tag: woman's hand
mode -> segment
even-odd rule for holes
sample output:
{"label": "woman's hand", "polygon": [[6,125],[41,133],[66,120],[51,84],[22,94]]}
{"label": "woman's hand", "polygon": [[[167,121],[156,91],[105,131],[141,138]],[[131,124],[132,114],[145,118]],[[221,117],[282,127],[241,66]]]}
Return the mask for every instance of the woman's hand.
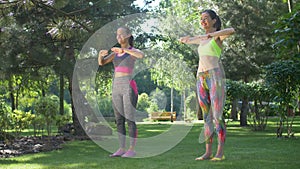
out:
{"label": "woman's hand", "polygon": [[189,42],[190,38],[189,36],[184,36],[186,37],[182,37],[178,40],[182,43],[186,43]]}
{"label": "woman's hand", "polygon": [[[100,50],[98,57],[98,64],[102,66],[103,65],[111,61],[113,57],[111,57],[112,55],[107,56],[108,54],[108,50]],[[108,56],[105,58],[103,57]]]}
{"label": "woman's hand", "polygon": [[108,55],[108,50],[100,50],[99,55],[99,57],[103,58],[104,56]]}
{"label": "woman's hand", "polygon": [[110,49],[112,50],[112,51],[118,54],[120,54],[124,53],[124,50],[122,48],[116,47],[114,47]]}

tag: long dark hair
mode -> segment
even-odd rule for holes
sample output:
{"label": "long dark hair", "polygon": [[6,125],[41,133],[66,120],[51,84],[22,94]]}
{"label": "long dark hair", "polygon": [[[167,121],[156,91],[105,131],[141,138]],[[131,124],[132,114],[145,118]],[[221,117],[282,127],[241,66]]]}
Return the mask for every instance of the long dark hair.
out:
{"label": "long dark hair", "polygon": [[214,25],[213,25],[216,30],[217,31],[221,30],[221,26],[222,24],[220,18],[216,13],[216,12],[210,9],[206,10],[205,10],[201,13],[208,13],[210,15],[211,19],[216,19],[216,21]]}
{"label": "long dark hair", "polygon": [[128,42],[129,40],[129,45],[132,47],[134,47],[134,37],[132,35],[130,36]]}

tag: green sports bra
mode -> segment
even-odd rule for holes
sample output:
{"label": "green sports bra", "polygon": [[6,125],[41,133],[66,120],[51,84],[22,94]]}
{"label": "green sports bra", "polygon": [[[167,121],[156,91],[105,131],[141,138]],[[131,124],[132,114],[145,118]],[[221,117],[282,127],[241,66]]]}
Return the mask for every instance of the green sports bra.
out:
{"label": "green sports bra", "polygon": [[201,43],[198,48],[199,57],[204,56],[212,56],[220,58],[222,50],[218,45],[213,37],[212,40],[211,40],[207,43],[202,45]]}

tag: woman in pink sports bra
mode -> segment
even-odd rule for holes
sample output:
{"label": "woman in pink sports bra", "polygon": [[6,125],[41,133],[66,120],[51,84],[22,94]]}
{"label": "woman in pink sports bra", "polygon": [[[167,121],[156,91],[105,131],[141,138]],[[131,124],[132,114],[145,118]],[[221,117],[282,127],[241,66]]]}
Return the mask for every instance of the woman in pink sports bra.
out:
{"label": "woman in pink sports bra", "polygon": [[[206,143],[206,152],[201,156],[194,160],[206,160],[217,161],[224,160],[225,158],[223,149],[226,136],[226,128],[224,119],[223,114],[223,110],[225,99],[225,84],[224,82],[225,78],[221,69],[219,60],[221,55],[222,49],[222,44],[223,40],[235,32],[234,28],[229,28],[221,30],[221,21],[218,15],[212,10],[206,10],[201,13],[201,17],[200,22],[206,34],[202,35],[193,37],[188,37],[188,36],[180,38],[180,42],[188,44],[198,44],[199,62],[197,74],[197,91],[199,104],[203,114],[204,124],[204,139]],[[217,152],[213,158],[212,147],[214,128],[213,123],[215,122],[216,131],[218,138],[218,147]]]}
{"label": "woman in pink sports bra", "polygon": [[[136,146],[137,130],[134,113],[135,115],[137,101],[138,97],[138,93],[136,83],[132,78],[132,75],[136,59],[144,58],[144,53],[141,51],[133,47],[133,37],[130,31],[127,27],[121,27],[117,29],[117,34],[116,38],[121,47],[114,47],[111,49],[112,53],[108,55],[108,50],[100,50],[98,60],[99,65],[102,66],[108,63],[113,62],[115,71],[114,75],[112,91],[112,100],[115,118],[116,118],[116,122],[119,140],[119,149],[114,153],[109,156],[112,157],[133,157],[137,154],[134,150],[135,144]],[[127,121],[130,140],[130,146],[128,150],[126,150],[126,134],[125,121]]]}

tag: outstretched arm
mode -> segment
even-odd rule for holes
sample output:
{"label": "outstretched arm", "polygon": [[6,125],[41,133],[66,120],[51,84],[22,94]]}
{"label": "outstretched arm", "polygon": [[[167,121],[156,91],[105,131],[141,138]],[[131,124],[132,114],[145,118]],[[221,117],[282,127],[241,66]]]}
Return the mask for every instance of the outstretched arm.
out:
{"label": "outstretched arm", "polygon": [[226,38],[233,34],[236,31],[232,28],[227,28],[225,29],[211,33],[205,34],[206,35],[201,35],[193,37],[185,36],[187,37],[181,37],[179,40],[180,42],[188,44],[200,44],[202,40],[205,40],[211,37],[214,37],[215,39],[220,38],[221,42],[222,41]]}
{"label": "outstretched arm", "polygon": [[215,39],[220,38],[221,42],[222,41],[231,35],[235,33],[235,32],[234,28],[227,28],[225,29],[211,33],[208,33],[207,36],[210,37],[214,37]]}
{"label": "outstretched arm", "polygon": [[201,35],[193,37],[185,36],[187,37],[182,37],[178,40],[181,42],[187,44],[200,44],[202,40],[204,40],[208,38],[208,36],[206,35]]}

